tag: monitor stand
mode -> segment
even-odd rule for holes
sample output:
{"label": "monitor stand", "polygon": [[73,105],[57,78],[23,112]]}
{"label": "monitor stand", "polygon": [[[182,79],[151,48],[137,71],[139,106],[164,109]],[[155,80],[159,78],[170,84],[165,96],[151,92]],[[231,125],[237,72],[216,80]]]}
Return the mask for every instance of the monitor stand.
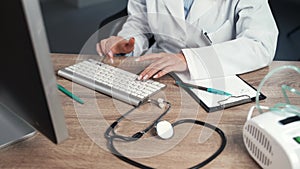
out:
{"label": "monitor stand", "polygon": [[35,129],[30,126],[17,116],[5,107],[0,103],[0,149],[12,144],[23,140],[32,136],[36,133]]}

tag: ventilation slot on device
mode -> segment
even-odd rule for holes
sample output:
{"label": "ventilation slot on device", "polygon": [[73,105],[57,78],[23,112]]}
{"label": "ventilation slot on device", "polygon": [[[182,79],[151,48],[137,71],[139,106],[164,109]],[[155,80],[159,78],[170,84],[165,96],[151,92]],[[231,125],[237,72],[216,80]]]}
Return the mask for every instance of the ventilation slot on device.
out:
{"label": "ventilation slot on device", "polygon": [[[267,157],[265,153],[269,153],[271,157],[272,147],[269,141],[266,136],[255,127],[251,125],[247,125],[246,128],[247,133],[253,137],[256,141],[255,143],[246,135],[244,135],[246,143],[246,145],[248,148],[258,161],[260,161],[263,165],[267,166],[271,165],[272,161]],[[259,149],[257,145],[258,143],[267,151],[263,151]]]}

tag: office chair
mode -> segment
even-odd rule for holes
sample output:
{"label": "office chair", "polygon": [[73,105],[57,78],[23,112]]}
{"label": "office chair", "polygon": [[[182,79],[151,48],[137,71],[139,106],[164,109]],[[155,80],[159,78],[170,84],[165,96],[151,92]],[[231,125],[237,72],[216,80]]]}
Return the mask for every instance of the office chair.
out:
{"label": "office chair", "polygon": [[[116,36],[120,30],[121,30],[124,23],[126,22],[128,13],[127,10],[127,5],[125,8],[118,12],[110,16],[102,21],[99,25],[98,40],[99,40],[110,37],[111,36]],[[153,45],[155,42],[154,36],[152,36],[149,40],[149,47]]]}
{"label": "office chair", "polygon": [[112,36],[116,36],[118,32],[122,29],[123,24],[125,23],[127,18],[126,16],[128,15],[127,12],[127,7],[125,7],[125,8],[118,12],[112,15],[100,22],[98,29],[98,40],[104,39],[109,37]]}
{"label": "office chair", "polygon": [[300,25],[299,25],[287,33],[287,37],[289,37],[294,33],[300,29]]}
{"label": "office chair", "polygon": [[105,29],[105,32],[108,37],[110,36],[117,35],[117,34],[121,29],[123,25],[126,21],[127,17],[126,16],[128,15],[127,11],[127,7],[125,7],[125,8],[118,12],[103,20],[99,25],[99,29]]}

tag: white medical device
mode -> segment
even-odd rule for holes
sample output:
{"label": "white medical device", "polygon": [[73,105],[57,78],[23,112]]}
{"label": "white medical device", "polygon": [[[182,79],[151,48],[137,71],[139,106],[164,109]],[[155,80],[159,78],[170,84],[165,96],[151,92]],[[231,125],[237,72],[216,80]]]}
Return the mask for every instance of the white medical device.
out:
{"label": "white medical device", "polygon": [[[279,103],[272,107],[260,106],[258,98],[256,98],[256,105],[251,108],[248,114],[247,120],[244,126],[243,131],[243,140],[247,150],[252,158],[263,168],[270,169],[300,169],[300,107],[293,105],[291,105],[286,93],[288,91],[298,95],[300,94],[300,92],[295,89],[285,85],[283,85],[282,88],[283,93],[286,103]],[[276,71],[288,68],[295,70],[300,74],[300,69],[296,67],[292,66],[287,66],[285,67],[281,67],[271,73],[274,73]],[[272,75],[268,74],[261,82],[258,88],[258,94],[262,86],[266,79]],[[251,116],[255,108],[257,108],[261,114],[254,117]],[[268,111],[264,112],[262,111],[263,109]]]}
{"label": "white medical device", "polygon": [[[300,117],[292,113],[285,113],[273,111],[269,111],[249,119],[247,121],[244,126],[243,133],[243,137],[244,143],[249,153],[252,157],[262,168],[279,169],[300,169]],[[253,114],[250,111],[249,114]]]}

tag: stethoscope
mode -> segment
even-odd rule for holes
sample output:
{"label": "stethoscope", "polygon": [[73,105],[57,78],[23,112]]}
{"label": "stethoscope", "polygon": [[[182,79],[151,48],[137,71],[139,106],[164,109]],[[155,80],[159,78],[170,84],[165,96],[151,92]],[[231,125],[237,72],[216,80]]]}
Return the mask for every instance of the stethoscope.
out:
{"label": "stethoscope", "polygon": [[[190,119],[183,119],[175,122],[171,124],[167,121],[161,119],[170,111],[171,103],[160,98],[156,100],[150,99],[144,103],[131,109],[123,115],[121,116],[114,122],[108,127],[105,133],[105,137],[109,143],[107,145],[109,150],[117,157],[123,161],[137,167],[142,168],[153,168],[135,161],[123,155],[115,148],[114,144],[114,140],[119,140],[127,142],[131,142],[136,141],[141,138],[144,134],[148,132],[154,128],[158,137],[162,139],[170,139],[174,134],[174,127],[181,124],[186,123],[190,123],[200,125],[211,129],[218,133],[221,138],[221,144],[218,150],[213,154],[205,160],[198,164],[192,167],[193,169],[200,168],[204,166],[216,158],[224,149],[227,141],[225,135],[222,130],[215,126],[198,120]],[[137,132],[131,136],[125,136],[117,134],[114,129],[124,118],[142,105],[147,103],[153,103],[160,108],[164,110],[161,115],[154,120],[149,126],[142,130]]]}

